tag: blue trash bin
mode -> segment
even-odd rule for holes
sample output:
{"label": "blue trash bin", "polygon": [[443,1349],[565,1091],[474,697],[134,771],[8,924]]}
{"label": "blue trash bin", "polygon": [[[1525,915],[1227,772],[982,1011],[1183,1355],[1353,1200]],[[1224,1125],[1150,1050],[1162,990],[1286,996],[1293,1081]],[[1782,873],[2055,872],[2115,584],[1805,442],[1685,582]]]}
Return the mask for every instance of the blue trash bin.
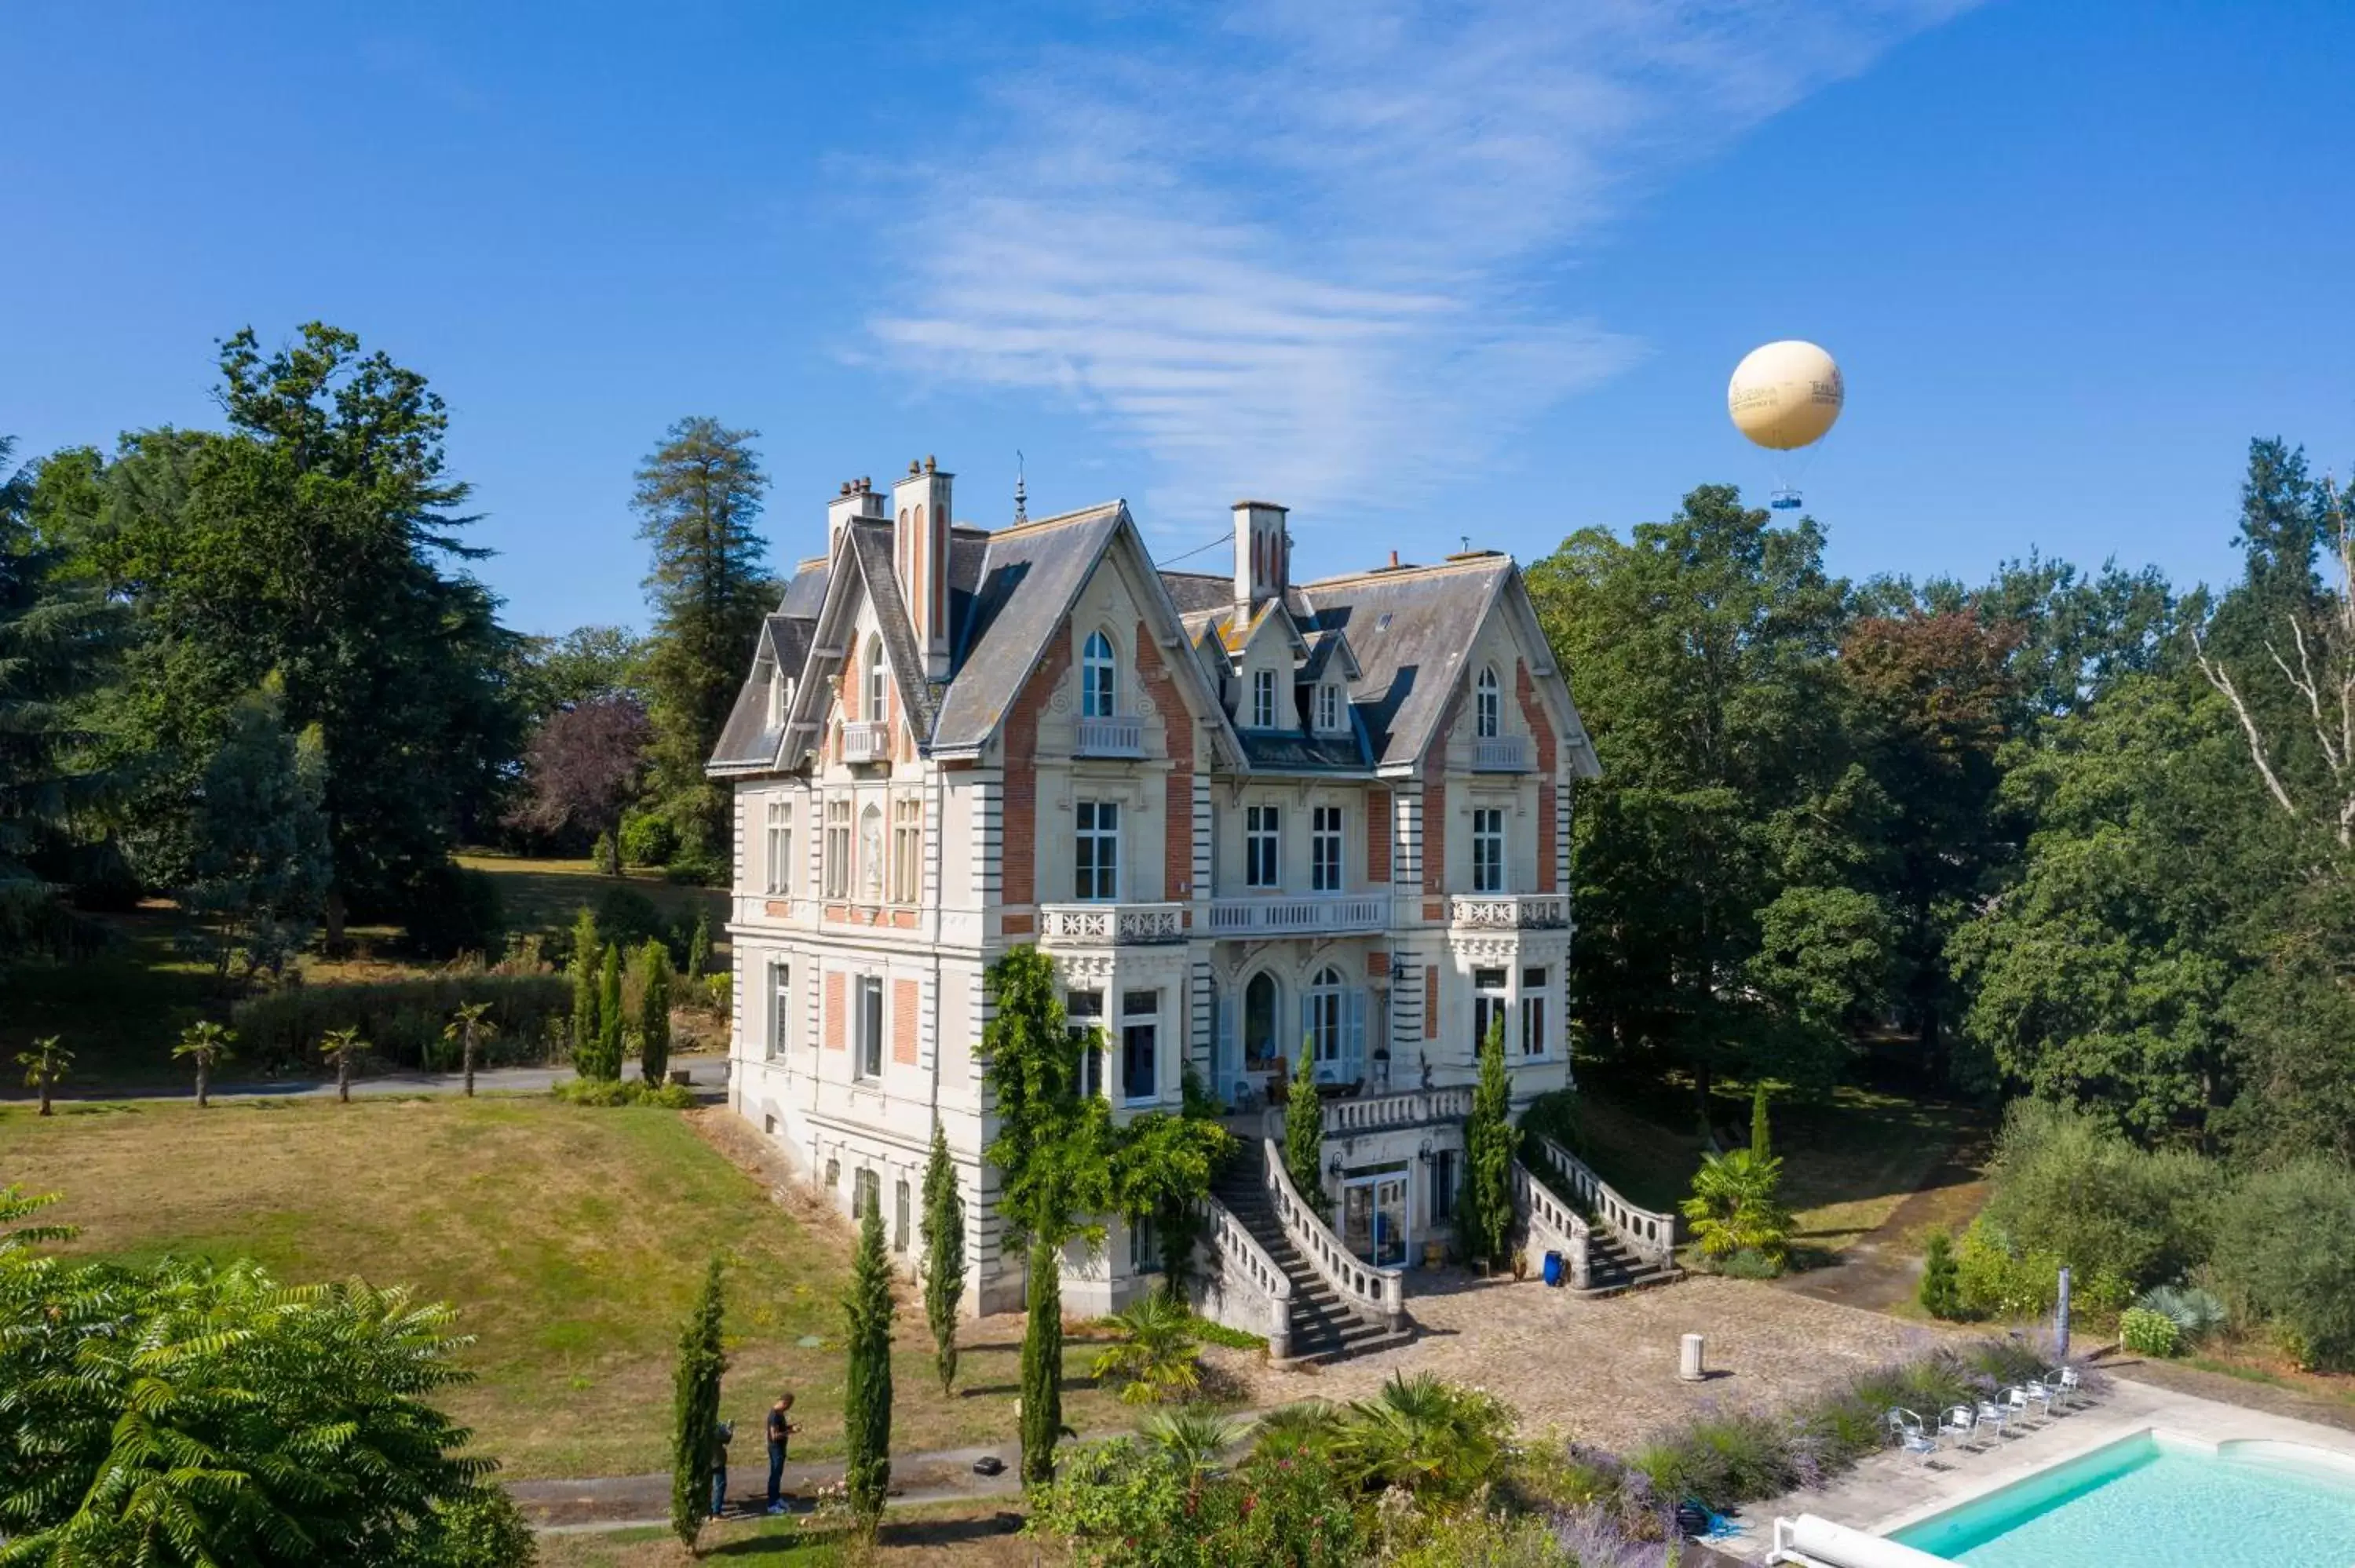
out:
{"label": "blue trash bin", "polygon": [[1565,1271],[1563,1257],[1558,1251],[1548,1251],[1543,1258],[1542,1276],[1545,1284],[1549,1287],[1558,1287],[1562,1284]]}

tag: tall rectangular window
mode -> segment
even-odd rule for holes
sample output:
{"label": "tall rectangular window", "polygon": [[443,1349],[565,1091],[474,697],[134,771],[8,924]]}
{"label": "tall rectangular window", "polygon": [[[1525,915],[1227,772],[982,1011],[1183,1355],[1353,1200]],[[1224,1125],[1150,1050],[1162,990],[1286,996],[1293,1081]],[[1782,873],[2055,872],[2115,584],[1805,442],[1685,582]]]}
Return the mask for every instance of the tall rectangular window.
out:
{"label": "tall rectangular window", "polygon": [[879,977],[861,976],[857,979],[856,1013],[858,1072],[863,1077],[879,1077],[883,1070],[884,1028],[883,983]]}
{"label": "tall rectangular window", "polygon": [[1432,1213],[1435,1222],[1449,1222],[1455,1218],[1456,1189],[1456,1150],[1442,1150],[1434,1153],[1432,1170]]}
{"label": "tall rectangular window", "polygon": [[1076,802],[1075,897],[1082,901],[1113,901],[1118,898],[1119,831],[1120,806],[1114,801],[1083,801]]}
{"label": "tall rectangular window", "polygon": [[1082,1090],[1088,1098],[1103,1096],[1103,1050],[1104,999],[1102,991],[1076,991],[1069,993],[1066,1000],[1067,1029],[1081,1049]]}
{"label": "tall rectangular window", "polygon": [[922,831],[922,801],[919,796],[904,795],[892,800],[892,857],[891,865],[892,902],[904,905],[917,904],[921,895]]}
{"label": "tall rectangular window", "polygon": [[861,1168],[854,1172],[853,1188],[853,1217],[862,1219],[870,1208],[879,1206],[879,1175],[870,1169]]}
{"label": "tall rectangular window", "polygon": [[1263,669],[1254,672],[1252,681],[1252,713],[1251,727],[1261,729],[1273,729],[1276,723],[1276,676],[1273,671]]}
{"label": "tall rectangular window", "polygon": [[785,1055],[790,1044],[793,1004],[790,965],[783,962],[773,962],[770,966],[770,989],[772,1012],[769,1053],[772,1057]]}
{"label": "tall rectangular window", "polygon": [[1280,885],[1280,836],[1279,808],[1272,805],[1256,805],[1246,808],[1246,885],[1255,888],[1274,888]]}
{"label": "tall rectangular window", "polygon": [[1521,1050],[1525,1056],[1543,1056],[1546,1052],[1546,991],[1548,973],[1545,968],[1529,968],[1522,970],[1520,1008],[1521,1022]]}
{"label": "tall rectangular window", "polygon": [[1342,889],[1343,810],[1338,806],[1322,806],[1312,809],[1312,891],[1329,893]]}
{"label": "tall rectangular window", "polygon": [[823,893],[826,897],[837,899],[847,896],[850,884],[850,803],[847,798],[828,800],[824,808],[825,824],[822,849],[822,873]]}
{"label": "tall rectangular window", "polygon": [[1505,1022],[1508,1010],[1507,982],[1508,973],[1503,969],[1476,969],[1474,973],[1475,1008],[1473,1049],[1476,1054],[1483,1048],[1492,1028],[1501,1029]]}
{"label": "tall rectangular window", "polygon": [[1149,1215],[1130,1221],[1129,1226],[1129,1266],[1131,1274],[1145,1275],[1158,1273],[1162,1268],[1159,1240],[1155,1225]]}
{"label": "tall rectangular window", "polygon": [[1339,687],[1332,683],[1323,683],[1317,687],[1316,715],[1316,727],[1320,732],[1331,733],[1340,729],[1339,712]]}
{"label": "tall rectangular window", "polygon": [[1124,1100],[1135,1102],[1157,1098],[1157,1027],[1160,993],[1153,991],[1126,992],[1124,997],[1122,1047],[1122,1094]]}
{"label": "tall rectangular window", "polygon": [[771,799],[766,807],[766,889],[769,894],[783,895],[792,892],[792,841],[793,805],[788,800]]}
{"label": "tall rectangular window", "polygon": [[909,1181],[903,1177],[897,1181],[895,1191],[895,1210],[891,1241],[892,1251],[896,1254],[905,1254],[909,1248],[911,1220],[911,1189]]}
{"label": "tall rectangular window", "polygon": [[1504,813],[1501,808],[1476,808],[1473,812],[1473,892],[1486,894],[1503,893],[1505,885]]}

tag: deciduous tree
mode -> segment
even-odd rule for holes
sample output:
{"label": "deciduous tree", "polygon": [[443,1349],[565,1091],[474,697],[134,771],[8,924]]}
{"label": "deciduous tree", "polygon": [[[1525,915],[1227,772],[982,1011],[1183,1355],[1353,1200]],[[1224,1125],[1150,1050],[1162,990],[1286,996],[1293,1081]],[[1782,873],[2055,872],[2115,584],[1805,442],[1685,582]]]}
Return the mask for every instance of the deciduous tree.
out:
{"label": "deciduous tree", "polygon": [[316,725],[297,736],[285,729],[283,691],[274,677],[237,702],[227,718],[228,735],[206,768],[194,826],[194,878],[185,900],[199,922],[198,941],[210,954],[217,977],[228,978],[237,961],[246,976],[280,973],[317,927],[332,881],[332,853],[323,803],[327,781],[324,743]]}
{"label": "deciduous tree", "polygon": [[589,699],[553,713],[537,728],[525,752],[524,798],[507,817],[512,825],[542,834],[591,836],[608,847],[619,831],[623,810],[636,797],[653,730],[641,705],[632,696],[613,695]]}

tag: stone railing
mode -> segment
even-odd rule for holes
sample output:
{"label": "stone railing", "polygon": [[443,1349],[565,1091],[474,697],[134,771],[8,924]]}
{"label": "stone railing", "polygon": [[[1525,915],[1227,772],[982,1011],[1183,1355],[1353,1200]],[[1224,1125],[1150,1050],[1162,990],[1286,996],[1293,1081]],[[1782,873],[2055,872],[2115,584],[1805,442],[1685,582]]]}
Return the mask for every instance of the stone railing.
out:
{"label": "stone railing", "polygon": [[1640,1257],[1663,1266],[1673,1265],[1678,1223],[1673,1215],[1643,1210],[1628,1202],[1576,1157],[1550,1139],[1541,1139],[1542,1150],[1562,1174],[1575,1202],[1593,1213],[1601,1224]]}
{"label": "stone railing", "polygon": [[1569,899],[1561,894],[1461,895],[1450,898],[1449,920],[1453,926],[1479,929],[1540,929],[1563,927],[1569,922]]}
{"label": "stone railing", "polygon": [[1142,720],[1136,715],[1080,718],[1077,722],[1075,750],[1079,756],[1131,758],[1142,756]]}
{"label": "stone railing", "polygon": [[1284,1166],[1280,1145],[1272,1139],[1263,1142],[1266,1189],[1278,1222],[1311,1267],[1353,1311],[1378,1318],[1393,1331],[1405,1327],[1402,1268],[1369,1265],[1348,1251],[1320,1217],[1302,1199]]}
{"label": "stone railing", "polygon": [[1304,897],[1263,896],[1214,899],[1209,909],[1209,929],[1214,936],[1269,935],[1380,930],[1387,923],[1388,900],[1380,896],[1317,895]]}
{"label": "stone railing", "polygon": [[1518,736],[1500,736],[1475,740],[1472,766],[1475,771],[1528,772],[1531,766],[1531,750],[1528,737]]}
{"label": "stone railing", "polygon": [[842,733],[843,759],[847,763],[864,763],[887,760],[890,755],[890,735],[888,724],[880,720],[845,723]]}
{"label": "stone railing", "polygon": [[1040,913],[1040,942],[1051,946],[1139,945],[1182,942],[1186,938],[1186,905],[1176,903],[1092,904],[1041,906]]}
{"label": "stone railing", "polygon": [[1571,1288],[1584,1290],[1590,1283],[1589,1225],[1519,1161],[1516,1160],[1511,1169],[1516,1212],[1525,1226],[1528,1250],[1534,1263],[1549,1251],[1560,1252],[1566,1261]]}
{"label": "stone railing", "polygon": [[1270,1360],[1288,1360],[1291,1330],[1292,1281],[1236,1216],[1213,1198],[1204,1199],[1205,1231],[1202,1244],[1209,1255],[1209,1265],[1199,1284],[1200,1305],[1212,1320],[1268,1338]]}
{"label": "stone railing", "polygon": [[1327,1137],[1345,1137],[1387,1129],[1462,1121],[1469,1116],[1474,1093],[1469,1085],[1333,1100],[1322,1105],[1323,1131]]}

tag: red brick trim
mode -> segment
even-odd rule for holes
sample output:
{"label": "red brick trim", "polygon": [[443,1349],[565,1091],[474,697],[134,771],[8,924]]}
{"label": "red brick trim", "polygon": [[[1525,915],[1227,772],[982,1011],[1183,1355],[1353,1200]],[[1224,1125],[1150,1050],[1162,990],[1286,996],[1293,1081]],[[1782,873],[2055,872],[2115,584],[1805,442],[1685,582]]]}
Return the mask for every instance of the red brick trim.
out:
{"label": "red brick trim", "polygon": [[824,981],[823,1019],[823,1043],[826,1049],[835,1051],[846,1050],[845,1022],[847,1011],[845,976],[838,972],[826,974]]}
{"label": "red brick trim", "polygon": [[1140,619],[1135,627],[1134,642],[1139,682],[1164,722],[1166,752],[1173,767],[1165,778],[1164,830],[1165,846],[1163,898],[1175,901],[1191,897],[1193,782],[1196,761],[1196,728],[1191,710],[1180,695],[1146,623]]}
{"label": "red brick trim", "polygon": [[1434,966],[1426,966],[1424,973],[1423,1038],[1427,1041],[1437,1040],[1439,1033],[1439,1005],[1440,987],[1439,969]]}
{"label": "red brick trim", "polygon": [[1366,861],[1369,883],[1379,887],[1391,881],[1391,846],[1394,830],[1391,792],[1385,789],[1372,789],[1368,794]]}
{"label": "red brick trim", "polygon": [[1430,739],[1423,758],[1423,889],[1428,895],[1444,893],[1447,832],[1447,790],[1444,779],[1448,746],[1465,703],[1469,676],[1458,679]]}
{"label": "red brick trim", "polygon": [[892,982],[892,1058],[894,1062],[913,1065],[918,1061],[917,1039],[918,1035],[919,992],[918,981],[899,978]]}
{"label": "red brick trim", "polygon": [[1036,843],[1038,796],[1035,754],[1039,718],[1071,663],[1068,619],[1050,634],[1041,658],[1009,712],[1004,730],[1005,775],[1000,880],[1003,905],[1017,907],[1037,903],[1038,848]]}

